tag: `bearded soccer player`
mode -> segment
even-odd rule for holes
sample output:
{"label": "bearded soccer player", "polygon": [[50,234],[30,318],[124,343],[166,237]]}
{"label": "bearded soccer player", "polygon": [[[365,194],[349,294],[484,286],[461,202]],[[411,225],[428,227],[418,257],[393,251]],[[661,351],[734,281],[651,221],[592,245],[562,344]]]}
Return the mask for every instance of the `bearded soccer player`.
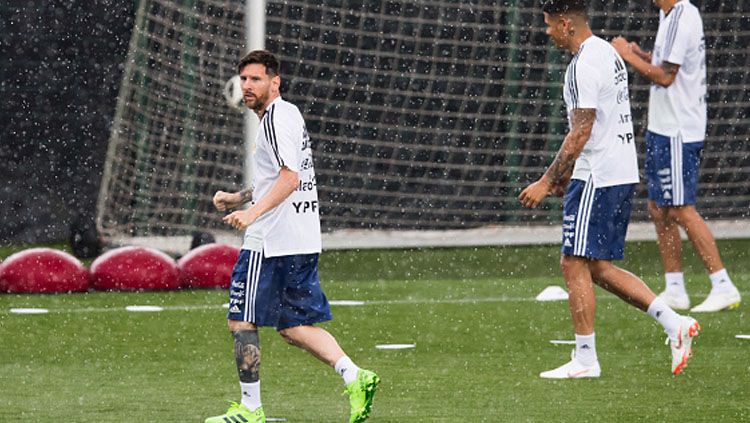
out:
{"label": "bearded soccer player", "polygon": [[521,192],[519,199],[523,206],[535,209],[547,195],[564,193],[563,235],[561,269],[569,291],[569,306],[574,326],[576,347],[571,361],[557,368],[540,373],[541,378],[563,379],[600,377],[601,371],[596,352],[594,324],[596,303],[593,282],[655,318],[663,327],[669,338],[672,355],[672,374],[678,374],[682,371],[691,355],[693,337],[698,334],[699,324],[693,319],[676,313],[635,275],[615,266],[612,261],[624,258],[624,244],[635,186],[638,182],[638,168],[630,112],[627,74],[623,60],[608,42],[593,35],[588,23],[586,2],[582,0],[548,0],[543,6],[546,32],[557,47],[571,53],[573,57],[565,72],[564,95],[570,128],[553,162],[542,177]]}
{"label": "bearded soccer player", "polygon": [[245,230],[244,242],[232,275],[228,319],[228,325],[234,339],[234,350],[242,395],[241,403],[233,403],[226,414],[206,419],[206,423],[247,422],[265,422],[260,393],[260,347],[258,326],[273,326],[287,342],[303,349],[334,369],[344,380],[351,407],[350,422],[362,422],[369,416],[379,377],[372,371],[361,369],[348,357],[330,333],[314,325],[331,319],[329,304],[321,288],[318,273],[318,259],[321,247],[318,201],[310,140],[301,114],[297,107],[280,97],[280,63],[274,55],[264,50],[256,50],[243,57],[238,64],[244,103],[260,117],[260,128],[252,158],[254,173],[253,188],[233,193],[218,191],[212,200],[219,211],[236,208],[244,203],[253,202],[249,208],[232,212],[222,220],[238,230]]}
{"label": "bearded soccer player", "polygon": [[741,300],[740,293],[731,280],[722,262],[713,234],[695,208],[701,152],[703,148],[707,122],[705,38],[699,10],[687,0],[654,0],[661,14],[653,52],[645,52],[637,44],[620,37],[613,39],[612,44],[625,61],[651,82],[648,119],[646,169],[648,181],[648,208],[656,229],[659,249],[665,273],[665,290],[659,295],[674,309],[688,309],[690,304],[681,267],[681,240],[678,227],[682,227],[703,262],[713,287],[704,302],[692,308],[691,312],[711,312],[738,307]]}

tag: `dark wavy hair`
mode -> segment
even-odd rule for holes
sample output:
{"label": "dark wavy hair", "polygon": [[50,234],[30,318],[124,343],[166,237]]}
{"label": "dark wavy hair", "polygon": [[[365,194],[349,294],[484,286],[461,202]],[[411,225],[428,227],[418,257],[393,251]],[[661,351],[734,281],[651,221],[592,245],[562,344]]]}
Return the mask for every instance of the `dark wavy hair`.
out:
{"label": "dark wavy hair", "polygon": [[244,67],[250,64],[261,64],[265,66],[267,75],[272,76],[280,75],[280,62],[273,54],[266,50],[254,50],[243,57],[238,63],[237,68],[238,73],[240,73]]}

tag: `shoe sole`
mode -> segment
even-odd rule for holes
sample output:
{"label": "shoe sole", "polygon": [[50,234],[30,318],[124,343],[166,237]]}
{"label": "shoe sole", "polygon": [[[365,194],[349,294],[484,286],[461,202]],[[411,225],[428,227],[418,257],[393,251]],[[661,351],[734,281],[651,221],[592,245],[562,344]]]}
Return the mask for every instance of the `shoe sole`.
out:
{"label": "shoe sole", "polygon": [[540,374],[539,377],[543,379],[562,380],[574,379],[593,378],[599,378],[601,374],[589,373],[587,374],[568,374],[565,376],[559,376],[561,377]]}
{"label": "shoe sole", "polygon": [[677,375],[681,373],[687,365],[688,361],[692,356],[692,339],[700,333],[700,326],[698,322],[694,321],[688,329],[688,336],[690,339],[691,346],[688,349],[687,354],[683,355],[681,362],[677,365],[673,371],[673,375]]}
{"label": "shoe sole", "polygon": [[740,307],[741,301],[738,301],[738,302],[730,304],[722,308],[717,309],[705,310],[697,309],[697,307],[689,311],[694,312],[701,313],[714,312],[718,312],[724,310],[734,310]]}
{"label": "shoe sole", "polygon": [[365,403],[363,409],[363,411],[357,419],[353,420],[356,423],[360,423],[365,421],[369,416],[372,410],[373,401],[376,390],[380,382],[380,378],[376,373],[370,382],[369,381],[365,387]]}

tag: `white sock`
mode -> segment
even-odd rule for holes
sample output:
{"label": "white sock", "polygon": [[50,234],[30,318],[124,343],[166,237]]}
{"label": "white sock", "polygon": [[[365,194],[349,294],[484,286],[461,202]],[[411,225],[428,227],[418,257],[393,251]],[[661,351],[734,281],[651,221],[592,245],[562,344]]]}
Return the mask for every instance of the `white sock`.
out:
{"label": "white sock", "polygon": [[657,320],[663,327],[665,331],[670,337],[674,337],[678,331],[680,326],[682,317],[674,311],[668,306],[666,304],[663,299],[656,297],[649,306],[647,312],[650,316]]}
{"label": "white sock", "polygon": [[241,389],[242,395],[241,403],[251,411],[253,411],[260,407],[261,407],[260,386],[260,381],[252,383],[244,383],[240,382]]}
{"label": "white sock", "polygon": [[709,275],[712,285],[712,291],[715,290],[719,291],[730,290],[734,286],[725,268],[721,270],[716,272]]}
{"label": "white sock", "polygon": [[576,348],[575,357],[579,362],[585,366],[592,366],[598,361],[596,352],[595,341],[595,333],[591,333],[590,335],[583,335],[575,334]]}
{"label": "white sock", "polygon": [[679,293],[686,293],[684,282],[684,276],[682,272],[671,272],[669,273],[665,273],[665,288],[667,291]]}
{"label": "white sock", "polygon": [[345,385],[348,385],[356,379],[359,368],[349,357],[345,355],[338,360],[335,365],[335,370],[344,380]]}

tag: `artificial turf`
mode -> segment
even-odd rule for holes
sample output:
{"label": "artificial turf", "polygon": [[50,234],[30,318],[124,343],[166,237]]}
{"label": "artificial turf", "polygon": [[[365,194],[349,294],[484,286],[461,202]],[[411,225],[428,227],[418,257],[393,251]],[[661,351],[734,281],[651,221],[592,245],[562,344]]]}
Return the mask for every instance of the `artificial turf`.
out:
{"label": "artificial turf", "polygon": [[[572,328],[566,302],[535,302],[532,298],[547,285],[564,285],[557,269],[557,246],[325,252],[320,259],[323,284],[330,300],[362,300],[362,306],[333,305],[334,321],[324,324],[358,365],[376,370],[383,380],[375,400],[372,422],[659,421],[744,421],[750,419],[750,340],[736,339],[735,334],[750,334],[747,303],[735,311],[697,315],[704,331],[695,341],[695,355],[682,376],[670,376],[670,353],[660,327],[651,318],[598,288],[597,345],[603,376],[598,379],[555,381],[538,379],[538,373],[568,361],[571,346],[550,344],[553,339],[572,340]],[[167,292],[100,292],[54,295],[0,295],[0,421],[127,422],[201,422],[205,417],[223,412],[228,400],[240,399],[230,336],[225,324],[226,293],[220,289]],[[262,394],[266,415],[294,422],[346,422],[348,410],[341,379],[331,370],[302,351],[284,343],[272,329],[262,329]],[[656,291],[662,287],[658,258],[654,243],[629,244],[623,266],[641,275]],[[731,275],[747,299],[750,283],[749,240],[720,241],[719,245]],[[700,264],[687,246],[686,275],[694,304],[706,296],[710,286]],[[21,315],[8,312],[15,307],[46,307],[48,314]],[[161,312],[125,312],[127,305],[154,305],[166,308]],[[379,350],[376,344],[413,343],[417,348],[401,350]]]}

